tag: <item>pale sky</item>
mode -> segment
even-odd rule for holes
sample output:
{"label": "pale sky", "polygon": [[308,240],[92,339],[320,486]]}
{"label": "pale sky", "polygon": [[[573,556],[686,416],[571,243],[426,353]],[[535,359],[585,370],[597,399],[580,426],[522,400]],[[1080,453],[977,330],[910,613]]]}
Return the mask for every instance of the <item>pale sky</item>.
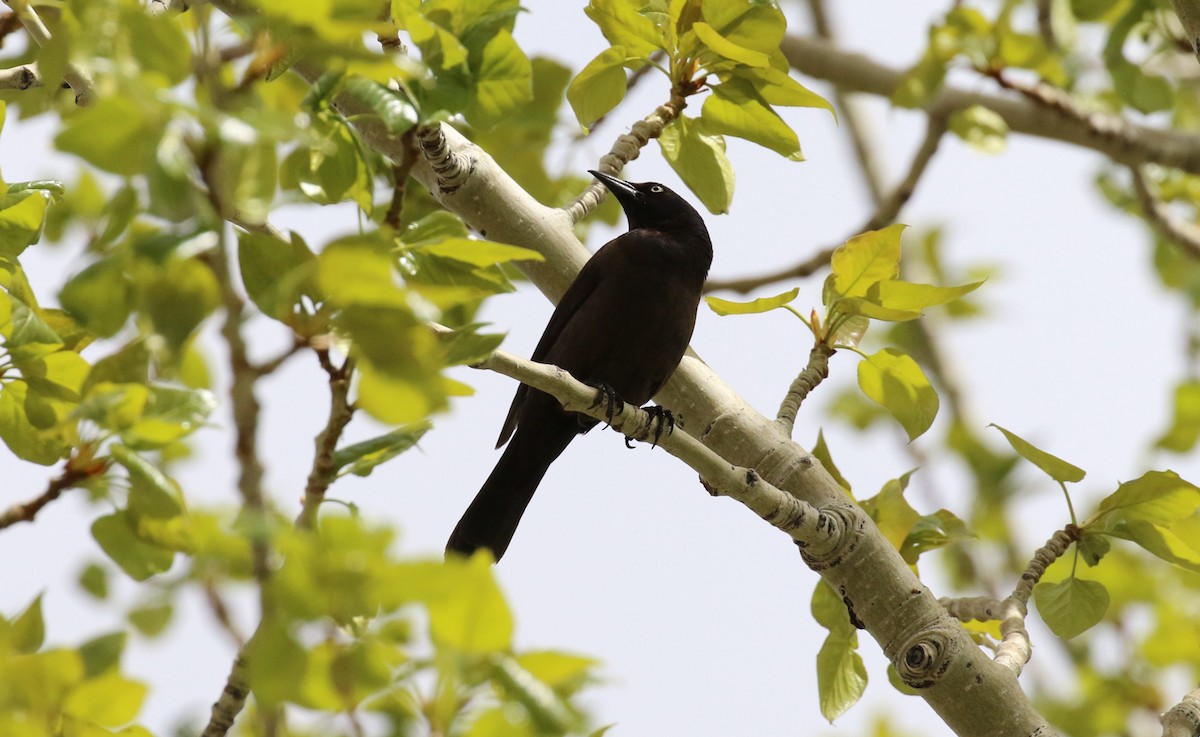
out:
{"label": "pale sky", "polygon": [[[830,729],[818,714],[814,660],[825,635],[808,613],[817,575],[806,569],[787,538],[732,501],[708,497],[691,471],[661,451],[627,450],[616,433],[596,431],[576,441],[546,476],[498,572],[517,620],[518,648],[563,648],[601,659],[605,681],[585,693],[598,724],[619,723],[610,735],[861,734],[877,709],[896,709],[897,724],[916,734],[949,734],[921,699],[901,696],[889,686],[878,645],[860,637],[871,681],[863,701]],[[944,342],[962,374],[979,427],[994,421],[1089,471],[1074,497],[1081,516],[1120,482],[1163,467],[1200,480],[1200,462],[1145,451],[1167,422],[1171,387],[1183,371],[1185,305],[1161,290],[1151,269],[1148,237],[1140,224],[1102,204],[1092,183],[1100,157],[1045,141],[1013,137],[1005,154],[987,158],[948,137],[900,220],[916,230],[945,225],[945,261],[959,268],[996,263],[1000,273],[977,293],[990,316],[946,330]],[[792,262],[845,237],[872,212],[842,130],[821,110],[788,111],[783,116],[796,128],[809,161],[797,164],[738,140],[728,143],[738,180],[731,214],[707,217],[714,244],[713,277],[743,276]],[[440,557],[445,538],[497,459],[494,441],[516,385],[507,378],[462,368],[453,375],[477,388],[476,397],[458,401],[416,449],[362,479],[339,481],[330,495],[357,503],[365,515],[401,527],[403,554]],[[87,528],[104,511],[73,493],[44,510],[34,523],[0,531],[0,611],[10,616],[45,590],[49,642],[77,644],[122,622],[121,606],[93,603],[73,583],[85,561],[102,557]],[[193,592],[163,639],[131,639],[124,670],[152,684],[142,721],[162,736],[182,718],[202,723],[226,678],[234,652]],[[702,306],[692,347],[755,407],[771,417],[812,342],[800,323],[787,313],[719,318]],[[327,399],[324,377],[311,355],[300,355],[263,387],[262,445],[271,495],[282,508],[295,511]],[[898,425],[860,435],[824,412],[838,388],[853,384],[857,357],[843,353],[832,359],[832,377],[801,410],[794,437],[809,448],[822,426],[836,461],[861,498],[912,467]],[[945,2],[861,0],[836,4],[845,46],[897,67],[913,62],[925,43],[927,25]],[[579,68],[606,43],[576,3],[529,0],[515,33],[528,55],[546,54]],[[235,504],[229,418],[223,411],[196,438],[208,461],[183,463],[176,474],[194,503]],[[19,121],[11,111],[0,141],[0,163],[7,181],[72,175],[74,163],[49,150],[50,120]],[[528,356],[552,310],[549,302],[532,288],[492,299],[482,317],[510,335],[502,348]],[[875,100],[867,107],[893,180],[902,173],[924,130],[924,116]],[[666,98],[664,84],[646,79],[583,148],[551,155],[580,171],[592,167],[617,133]],[[1030,470],[1020,509],[1022,534],[1032,550],[1069,520],[1059,490]],[[915,474],[910,499],[923,514],[943,506],[965,515],[968,489],[956,464],[936,464]],[[56,249],[35,246],[22,260],[46,302],[52,286],[80,268],[80,243]],[[275,224],[298,229],[311,244],[358,227],[351,209],[282,213]],[[8,479],[0,507],[38,495],[53,471],[18,462],[3,450],[0,465]],[[683,188],[652,143],[625,177]],[[1036,678],[1058,648],[1032,612],[1035,657],[1024,679]],[[254,332],[257,353],[269,357],[286,338],[264,320]],[[819,277],[800,282],[802,311],[819,303]],[[351,427],[350,440],[369,437],[383,430],[360,415]],[[946,428],[941,419],[916,446],[929,451]],[[252,600],[237,600],[243,628],[251,630]],[[588,247],[594,250],[617,232],[594,228]],[[956,83],[991,92],[992,83],[965,75]],[[130,603],[134,585],[120,585],[115,601]],[[793,28],[805,30],[808,17],[792,11]],[[936,575],[925,577],[938,595],[945,593]]]}

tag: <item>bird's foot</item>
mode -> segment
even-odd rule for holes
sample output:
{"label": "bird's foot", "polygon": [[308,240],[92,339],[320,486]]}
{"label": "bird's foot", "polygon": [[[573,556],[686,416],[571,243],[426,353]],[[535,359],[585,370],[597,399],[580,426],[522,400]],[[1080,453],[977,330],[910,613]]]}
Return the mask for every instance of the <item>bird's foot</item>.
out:
{"label": "bird's foot", "polygon": [[643,442],[652,437],[651,444],[652,448],[657,446],[664,433],[668,435],[672,434],[676,425],[676,421],[672,412],[660,406],[656,405],[649,407],[643,408],[650,418],[643,432],[635,438],[627,436],[625,440],[627,448],[633,448],[630,441],[634,439]]}
{"label": "bird's foot", "polygon": [[605,416],[608,426],[611,426],[612,419],[623,411],[625,403],[623,400],[610,385],[601,383],[596,387],[597,391],[596,397],[591,406],[592,409],[603,405],[605,408]]}

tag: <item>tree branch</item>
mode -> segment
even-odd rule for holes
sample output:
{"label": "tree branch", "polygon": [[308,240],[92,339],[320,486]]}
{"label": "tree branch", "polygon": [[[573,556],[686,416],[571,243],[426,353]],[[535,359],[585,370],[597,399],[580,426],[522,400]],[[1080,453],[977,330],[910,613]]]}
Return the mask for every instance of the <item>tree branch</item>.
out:
{"label": "tree branch", "polygon": [[1025,624],[1028,603],[1035,585],[1039,582],[1047,567],[1064,554],[1070,545],[1080,538],[1082,531],[1073,524],[1057,532],[1036,552],[1013,592],[1003,603],[1001,626],[1002,639],[994,660],[1018,676],[1031,657],[1031,643]]}
{"label": "tree branch", "polygon": [[11,68],[0,70],[0,89],[23,91],[35,87],[39,87],[43,84],[35,63],[30,63]]}
{"label": "tree branch", "polygon": [[1198,737],[1200,733],[1200,687],[1184,696],[1180,703],[1175,705],[1162,716],[1162,737]]}
{"label": "tree branch", "polygon": [[[877,147],[873,145],[872,138],[869,134],[865,120],[861,115],[856,102],[839,87],[834,86],[834,102],[851,143],[872,202],[877,207],[882,203],[884,196],[883,182],[884,178]],[[808,0],[809,10],[812,17],[814,30],[819,38],[831,43],[836,41],[835,32],[829,19],[824,0]]]}
{"label": "tree branch", "polygon": [[353,371],[353,360],[347,356],[341,367],[335,367],[330,360],[328,347],[321,347],[316,350],[322,368],[327,372],[330,395],[330,409],[326,426],[316,438],[314,459],[307,479],[302,510],[295,523],[297,528],[314,530],[320,503],[324,500],[325,494],[335,477],[336,471],[333,459],[338,443],[345,428],[352,418],[355,410],[349,401],[350,381]]}
{"label": "tree branch", "polygon": [[[3,0],[11,7],[25,29],[32,42],[42,48],[51,41],[51,34],[34,7],[26,0]],[[95,91],[92,80],[73,63],[67,62],[63,74],[64,81],[74,90],[76,104],[82,107],[91,103]]]}
{"label": "tree branch", "polygon": [[21,522],[32,522],[38,513],[48,504],[58,499],[64,491],[74,487],[81,481],[92,475],[88,471],[76,468],[68,461],[59,475],[50,481],[45,492],[28,502],[16,504],[10,507],[0,515],[0,530]]}
{"label": "tree branch", "polygon": [[1147,178],[1142,167],[1130,167],[1134,189],[1146,220],[1159,235],[1177,245],[1183,253],[1194,259],[1200,260],[1200,228],[1179,219],[1172,214],[1163,202],[1158,200],[1150,190]]}
{"label": "tree branch", "polygon": [[[1119,116],[1098,112],[1085,113],[1083,118],[1067,114],[1054,114],[1043,105],[1030,101],[977,93],[945,86],[924,109],[947,117],[953,111],[977,105],[989,108],[1001,116],[1011,131],[1067,143],[1099,152],[1119,163],[1129,165],[1156,163],[1200,174],[1200,135],[1160,129],[1132,123]],[[890,97],[901,80],[902,72],[884,66],[863,55],[842,50],[818,39],[787,36],[781,47],[790,64],[798,71],[809,76],[828,81],[845,90]]]}
{"label": "tree branch", "polygon": [[1200,61],[1200,0],[1172,0],[1172,4],[1188,38],[1194,53]]}
{"label": "tree branch", "polygon": [[[679,116],[686,105],[686,100],[677,90],[673,90],[667,103],[659,106],[649,115],[634,124],[629,133],[619,135],[609,152],[600,157],[598,171],[615,176],[620,174],[625,165],[639,157],[641,149],[651,140],[660,137],[664,128]],[[608,190],[598,181],[593,181],[569,207],[565,208],[573,223],[577,223],[596,208],[608,194]]]}
{"label": "tree branch", "polygon": [[817,341],[810,352],[808,363],[791,384],[779,408],[775,421],[787,436],[791,436],[799,408],[810,392],[829,375],[829,359],[837,350],[823,341]]}

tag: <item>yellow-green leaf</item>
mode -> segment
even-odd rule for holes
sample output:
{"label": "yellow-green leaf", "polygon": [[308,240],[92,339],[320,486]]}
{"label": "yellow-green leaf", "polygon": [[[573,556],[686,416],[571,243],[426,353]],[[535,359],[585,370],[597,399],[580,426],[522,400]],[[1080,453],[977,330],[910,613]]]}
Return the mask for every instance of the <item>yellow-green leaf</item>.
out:
{"label": "yellow-green leaf", "polygon": [[804,161],[797,135],[755,91],[752,85],[739,79],[730,80],[712,87],[712,93],[704,103],[701,119],[707,131],[739,137],[759,144],[776,152],[792,161]]}
{"label": "yellow-green leaf", "polygon": [[1002,432],[1015,451],[1024,458],[1038,467],[1053,479],[1061,483],[1070,482],[1080,482],[1087,473],[1082,469],[1040,449],[1008,430],[993,423],[988,426],[993,427]]}
{"label": "yellow-green leaf", "polygon": [[770,62],[768,56],[764,53],[743,47],[727,39],[705,22],[696,22],[692,25],[692,29],[701,42],[711,50],[721,57],[752,67],[768,67]]}
{"label": "yellow-green leaf", "polygon": [[705,298],[706,303],[716,314],[724,316],[738,314],[752,314],[766,312],[790,303],[798,296],[799,288],[797,287],[780,294],[769,297],[758,298],[747,302],[737,302],[709,296]]}
{"label": "yellow-green leaf", "polygon": [[1200,572],[1200,543],[1193,534],[1185,539],[1175,532],[1172,528],[1142,520],[1130,520],[1127,525],[1128,538],[1161,559],[1194,572]]}
{"label": "yellow-green leaf", "polygon": [[873,284],[884,280],[895,279],[899,272],[899,262],[901,250],[901,234],[906,226],[895,224],[880,230],[870,231],[854,237],[835,250],[832,259],[832,291],[834,297],[865,297]]}
{"label": "yellow-green leaf", "polygon": [[1101,621],[1109,605],[1109,595],[1107,589],[1099,582],[1072,577],[1058,582],[1039,582],[1034,588],[1033,597],[1041,617],[1052,632],[1064,639],[1070,639],[1082,633]]}
{"label": "yellow-green leaf", "polygon": [[1173,401],[1173,419],[1170,427],[1156,442],[1156,446],[1177,453],[1187,453],[1200,441],[1200,380],[1188,379],[1180,383],[1175,389]]}
{"label": "yellow-green leaf", "polygon": [[12,620],[8,625],[6,645],[12,648],[13,652],[26,654],[36,652],[43,645],[45,634],[45,627],[42,609],[42,594],[39,594],[27,607],[24,611]]}
{"label": "yellow-green leaf", "polygon": [[14,258],[21,254],[28,246],[36,242],[41,234],[49,200],[47,195],[40,191],[32,191],[15,203],[0,211],[0,256]]}
{"label": "yellow-green leaf", "polygon": [[682,116],[664,129],[658,141],[665,159],[692,191],[711,212],[718,214],[727,212],[732,200],[734,185],[734,172],[725,152],[725,144],[722,136],[704,133],[697,120]]}
{"label": "yellow-green leaf", "polygon": [[626,52],[625,47],[617,46],[603,51],[585,66],[571,82],[566,93],[578,121],[585,131],[597,120],[604,116],[619,104],[626,94],[627,82],[624,67]]}
{"label": "yellow-green leaf", "polygon": [[885,308],[904,311],[919,312],[928,307],[944,304],[959,298],[973,291],[983,284],[982,281],[951,287],[943,287],[891,279],[875,283],[868,291],[867,299]]}
{"label": "yellow-green leaf", "polygon": [[1003,152],[1006,147],[1008,127],[1004,119],[996,112],[980,105],[974,105],[964,109],[957,110],[949,117],[949,130],[958,136],[971,147],[985,154],[998,154]]}
{"label": "yellow-green leaf", "polygon": [[857,652],[857,634],[852,634],[847,637],[831,635],[826,638],[817,656],[818,695],[822,715],[831,722],[843,714],[860,699],[865,690],[867,682],[867,673],[861,657]]}
{"label": "yellow-green leaf", "polygon": [[830,102],[807,88],[785,72],[770,67],[758,68],[743,68],[735,69],[733,76],[749,82],[764,101],[772,106],[819,108],[826,109],[836,118],[835,110]]}
{"label": "yellow-green leaf", "polygon": [[1150,471],[1137,479],[1122,483],[1115,492],[1102,501],[1097,512],[1083,526],[1101,531],[1119,533],[1124,525],[1132,521],[1142,521],[1167,527],[1173,523],[1191,516],[1200,508],[1200,488],[1184,480],[1172,471]]}
{"label": "yellow-green leaf", "polygon": [[533,98],[531,62],[507,30],[500,29],[492,39],[484,46],[480,63],[475,72],[475,94],[466,115],[474,125],[489,127],[522,105],[529,103]]}
{"label": "yellow-green leaf", "polygon": [[939,405],[937,394],[917,363],[910,357],[892,349],[884,349],[860,362],[858,368],[858,383],[864,394],[887,409],[903,426],[911,441],[925,432],[935,419]]}
{"label": "yellow-green leaf", "polygon": [[590,0],[585,10],[586,14],[599,26],[601,31],[612,46],[623,46],[631,57],[646,58],[659,48],[662,40],[661,35],[651,19],[640,12],[644,3],[639,0]]}
{"label": "yellow-green leaf", "polygon": [[116,727],[132,721],[137,715],[148,689],[144,684],[127,679],[115,672],[110,671],[98,677],[86,680],[73,689],[67,698],[64,708],[65,713],[75,718],[109,727]]}
{"label": "yellow-green leaf", "polygon": [[417,249],[431,254],[448,258],[478,266],[486,266],[513,261],[544,261],[543,255],[530,249],[492,241],[455,237],[448,237],[435,242],[421,245]]}
{"label": "yellow-green leaf", "polygon": [[868,298],[858,297],[847,297],[836,300],[833,306],[840,313],[865,317],[879,320],[895,322],[914,320],[921,316],[921,312],[890,308],[882,306]]}
{"label": "yellow-green leaf", "polygon": [[884,537],[898,550],[900,550],[914,524],[920,519],[920,515],[907,501],[904,494],[913,471],[909,471],[898,478],[887,481],[877,495],[862,501],[862,506],[879,528]]}

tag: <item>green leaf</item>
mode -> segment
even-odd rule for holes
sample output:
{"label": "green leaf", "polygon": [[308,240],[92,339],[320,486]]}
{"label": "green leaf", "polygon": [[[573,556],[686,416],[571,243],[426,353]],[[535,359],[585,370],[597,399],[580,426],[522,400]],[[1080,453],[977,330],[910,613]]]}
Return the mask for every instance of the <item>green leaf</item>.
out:
{"label": "green leaf", "polygon": [[106,600],[109,592],[107,570],[98,564],[90,563],[79,574],[79,584],[82,589],[98,600]]}
{"label": "green leaf", "polygon": [[360,375],[357,404],[379,421],[390,424],[401,424],[418,422],[446,406],[446,389],[440,382],[415,381],[387,371],[378,369],[372,363],[361,363],[358,367]]}
{"label": "green leaf", "polygon": [[121,23],[133,41],[128,44],[128,50],[135,58],[144,71],[155,72],[162,75],[167,84],[173,86],[181,83],[193,73],[192,46],[182,24],[174,21],[165,14],[156,15],[140,12],[121,14]]}
{"label": "green leaf", "polygon": [[1094,567],[1108,553],[1110,546],[1107,535],[1086,531],[1076,543],[1079,553],[1087,565]]}
{"label": "green leaf", "polygon": [[360,77],[350,77],[345,82],[346,89],[352,93],[378,116],[391,136],[400,136],[412,128],[418,121],[419,117],[415,103],[403,89],[394,89],[371,80]]}
{"label": "green leaf", "polygon": [[85,676],[91,678],[117,668],[126,643],[127,637],[126,632],[115,632],[93,638],[80,646],[79,653],[83,662]]}
{"label": "green leaf", "polygon": [[58,428],[42,430],[33,425],[26,413],[26,401],[29,395],[26,385],[21,382],[8,382],[0,386],[0,437],[18,458],[42,465],[52,465],[65,456],[73,443],[74,431],[65,432]]}
{"label": "green leaf", "polygon": [[329,301],[338,306],[361,305],[367,306],[407,308],[408,297],[404,289],[399,286],[392,265],[392,257],[380,244],[373,241],[347,238],[332,243],[318,256],[317,285]]}
{"label": "green leaf", "polygon": [[573,694],[592,680],[592,670],[599,665],[599,661],[593,658],[559,651],[543,650],[522,653],[516,657],[516,662],[534,678],[560,693]]}
{"label": "green leaf", "polygon": [[844,297],[836,300],[831,307],[830,312],[836,312],[847,315],[851,315],[886,321],[896,322],[914,320],[921,316],[921,312],[884,307],[868,298],[856,297]]}
{"label": "green leaf", "polygon": [[91,530],[93,537],[104,551],[118,566],[135,580],[143,581],[158,573],[169,571],[174,559],[174,553],[161,547],[147,543],[138,538],[135,533],[135,523],[125,511],[120,511],[98,518],[92,525]]}
{"label": "green leaf", "polygon": [[146,273],[138,278],[141,299],[140,310],[149,317],[157,333],[163,336],[172,350],[178,352],[190,336],[220,303],[220,288],[210,268],[195,259],[173,258],[160,267]]}
{"label": "green leaf", "polygon": [[297,147],[284,161],[280,171],[280,187],[298,190],[306,197],[320,204],[333,204],[349,200],[354,201],[365,209],[372,205],[372,182],[368,166],[356,137],[345,122],[329,113],[323,113],[313,117],[312,130],[313,141],[310,145]]}
{"label": "green leaf", "polygon": [[100,169],[122,176],[131,176],[147,171],[163,129],[163,121],[153,114],[153,108],[142,104],[131,96],[119,95],[102,95],[91,105],[80,109],[68,118],[66,127],[55,139],[56,146],[62,151],[75,154]]}
{"label": "green leaf", "polygon": [[1156,440],[1155,446],[1177,453],[1185,453],[1193,449],[1200,440],[1200,380],[1188,379],[1180,383],[1175,389],[1173,401],[1173,416],[1170,428]]}
{"label": "green leaf", "polygon": [[947,510],[942,509],[933,514],[920,517],[913,525],[906,536],[900,550],[902,556],[906,562],[915,565],[920,555],[927,551],[943,547],[952,543],[973,537],[972,533],[959,518]]}
{"label": "green leaf", "polygon": [[862,502],[862,507],[871,517],[886,539],[898,550],[902,549],[914,526],[921,517],[903,496],[913,471],[909,471],[898,478],[887,481],[878,494]]}
{"label": "green leaf", "polygon": [[616,46],[602,52],[587,64],[571,82],[566,93],[578,121],[586,132],[593,123],[607,114],[623,100],[627,89],[627,82],[624,67],[626,52],[624,47]]}
{"label": "green leaf", "polygon": [[804,157],[796,134],[769,105],[757,93],[750,83],[737,79],[730,80],[712,87],[712,94],[705,100],[701,118],[705,131],[739,137],[770,149],[792,161],[803,161]]}
{"label": "green leaf", "polygon": [[1126,527],[1127,537],[1147,551],[1164,560],[1182,568],[1195,572],[1200,572],[1200,548],[1194,535],[1183,538],[1171,527],[1136,519],[1128,522]]}
{"label": "green leaf", "polygon": [[1191,516],[1200,508],[1200,488],[1182,479],[1172,471],[1150,471],[1138,479],[1120,484],[1116,492],[1101,501],[1098,511],[1082,526],[1094,531],[1111,533],[1121,537],[1129,537],[1125,528],[1130,522],[1140,521],[1165,527]]}
{"label": "green leaf", "polygon": [[973,291],[983,284],[982,281],[951,287],[944,287],[915,283],[892,279],[888,279],[874,283],[868,290],[867,299],[885,308],[892,310],[915,312],[919,313],[926,308],[951,302]]}
{"label": "green leaf", "polygon": [[85,681],[71,691],[64,705],[64,713],[77,719],[109,727],[118,727],[136,718],[148,689],[144,684],[130,680],[113,671]]}
{"label": "green leaf", "polygon": [[748,68],[742,67],[734,70],[733,77],[751,83],[759,97],[771,106],[818,108],[826,109],[837,118],[832,104],[824,98],[808,89],[785,72],[770,67],[760,68]]}
{"label": "green leaf", "polygon": [[276,621],[264,621],[246,647],[245,656],[249,683],[256,699],[266,706],[273,706],[298,697],[299,688],[308,668],[308,657],[304,648],[294,639],[283,625]]}
{"label": "green leaf", "polygon": [[119,444],[115,444],[110,447],[110,453],[114,461],[124,467],[128,473],[131,486],[129,497],[129,513],[136,517],[147,517],[168,519],[179,516],[184,511],[176,485],[160,470],[128,448]]}
{"label": "green leaf", "polygon": [[15,653],[27,654],[37,652],[42,646],[45,636],[45,627],[42,609],[42,594],[39,594],[26,608],[23,612],[13,619],[9,625],[7,633],[7,643]]}
{"label": "green leaf", "polygon": [[491,676],[502,688],[506,695],[524,707],[539,734],[564,734],[570,731],[572,724],[577,721],[563,699],[545,684],[537,680],[514,659],[504,654],[491,659]]}
{"label": "green leaf", "polygon": [[681,116],[664,129],[658,141],[664,157],[684,182],[709,210],[715,214],[727,213],[732,200],[734,184],[734,172],[725,152],[725,144],[723,138],[703,132],[698,120]]}
{"label": "green leaf", "polygon": [[59,300],[65,310],[91,332],[101,337],[112,337],[123,327],[132,309],[132,296],[131,283],[117,257],[108,257],[90,265],[67,282],[59,294]]}
{"label": "green leaf", "polygon": [[173,607],[169,601],[144,604],[130,611],[128,615],[129,621],[141,634],[147,637],[155,637],[164,632],[171,620],[174,611]]}
{"label": "green leaf", "polygon": [[847,479],[842,475],[833,460],[825,439],[823,435],[823,430],[819,430],[817,439],[812,449],[812,454],[850,497],[853,498],[851,486]]}
{"label": "green leaf", "polygon": [[765,53],[777,52],[786,30],[786,19],[776,4],[770,3],[727,1],[714,2],[710,0],[699,4],[701,8],[704,20],[733,44]]}
{"label": "green leaf", "polygon": [[515,261],[544,261],[544,257],[541,253],[526,248],[490,241],[456,237],[449,237],[433,242],[414,247],[424,252],[478,266],[484,266]]}
{"label": "green leaf", "polygon": [[991,155],[1002,153],[1006,148],[1008,128],[1006,121],[996,112],[978,104],[951,113],[948,129],[977,151]]}
{"label": "green leaf", "polygon": [[447,366],[456,365],[471,365],[481,362],[490,356],[500,344],[504,338],[505,334],[482,334],[474,331],[481,325],[468,325],[449,334],[439,334],[439,340],[444,351],[444,361]]}
{"label": "green leaf", "polygon": [[1033,597],[1043,621],[1059,638],[1070,639],[1084,632],[1102,620],[1108,608],[1110,601],[1107,589],[1099,582],[1072,577],[1058,582],[1039,582],[1034,588]]}
{"label": "green leaf", "polygon": [[340,448],[333,455],[333,470],[340,474],[351,473],[365,478],[378,466],[415,446],[422,436],[432,428],[432,424],[428,422],[421,422],[394,430],[384,435]]}
{"label": "green leaf", "polygon": [[993,427],[1002,432],[1015,451],[1024,458],[1039,468],[1054,480],[1063,483],[1070,482],[1075,483],[1080,481],[1087,475],[1084,470],[1036,447],[1015,434],[1000,426],[993,423],[988,426]]}
{"label": "green leaf", "polygon": [[880,230],[872,231],[853,237],[834,251],[831,261],[832,271],[831,289],[834,297],[866,297],[872,285],[881,281],[894,279],[898,276],[901,247],[901,235],[906,225],[895,224]]}
{"label": "green leaf", "polygon": [[323,301],[313,279],[315,257],[303,240],[295,236],[289,243],[267,235],[246,232],[239,234],[238,251],[239,266],[243,283],[249,296],[263,313],[276,319],[283,320],[292,314],[301,297],[306,296],[314,303]]}
{"label": "green leaf", "polygon": [[826,639],[817,656],[818,695],[822,715],[831,723],[859,701],[866,688],[867,674],[862,658],[857,652],[857,635],[837,636],[831,634]]}
{"label": "green leaf", "polygon": [[766,312],[790,303],[798,296],[799,288],[797,287],[780,294],[769,297],[758,298],[747,302],[736,302],[709,296],[705,298],[706,303],[717,314],[723,316],[738,314],[753,314]]}
{"label": "green leaf", "polygon": [[453,556],[443,564],[405,564],[397,569],[398,577],[394,583],[400,585],[404,596],[425,602],[429,610],[431,635],[436,643],[464,653],[484,654],[505,650],[511,646],[513,627],[512,614],[495,579],[489,555],[480,553],[468,559]]}
{"label": "green leaf", "polygon": [[1112,79],[1114,89],[1124,102],[1145,114],[1171,108],[1174,103],[1174,92],[1170,84],[1165,78],[1146,74],[1141,68],[1127,59],[1123,50],[1127,39],[1145,15],[1155,12],[1151,0],[1132,0],[1126,13],[1113,24],[1103,52],[1104,60]]}
{"label": "green leaf", "polygon": [[18,358],[31,358],[45,355],[63,346],[63,340],[41,316],[38,310],[33,309],[15,296],[11,296],[11,310],[6,343],[7,351]]}
{"label": "green leaf", "polygon": [[11,259],[16,258],[28,247],[39,240],[45,220],[49,199],[47,195],[39,191],[32,191],[0,211],[0,256]]}
{"label": "green leaf", "polygon": [[599,27],[611,46],[623,46],[631,58],[647,58],[661,46],[662,36],[651,19],[639,12],[644,4],[638,0],[590,0],[584,11]]}
{"label": "green leaf", "polygon": [[212,393],[202,389],[190,389],[157,385],[149,388],[145,403],[136,419],[120,428],[121,440],[132,448],[138,450],[149,450],[161,448],[185,437],[204,425],[217,403]]}
{"label": "green leaf", "polygon": [[747,66],[760,68],[769,66],[770,62],[767,54],[741,46],[723,36],[707,23],[703,22],[696,22],[691,26],[698,39],[709,49],[724,58]]}
{"label": "green leaf", "polygon": [[521,106],[530,102],[533,96],[531,63],[508,31],[501,29],[483,48],[481,62],[475,72],[475,94],[469,105],[467,116],[471,123],[480,127],[489,127]]}
{"label": "green leaf", "polygon": [[885,408],[897,419],[907,432],[910,441],[921,435],[929,428],[937,414],[939,402],[936,392],[916,362],[910,357],[892,349],[883,349],[860,362],[858,368],[858,383],[864,394]]}

